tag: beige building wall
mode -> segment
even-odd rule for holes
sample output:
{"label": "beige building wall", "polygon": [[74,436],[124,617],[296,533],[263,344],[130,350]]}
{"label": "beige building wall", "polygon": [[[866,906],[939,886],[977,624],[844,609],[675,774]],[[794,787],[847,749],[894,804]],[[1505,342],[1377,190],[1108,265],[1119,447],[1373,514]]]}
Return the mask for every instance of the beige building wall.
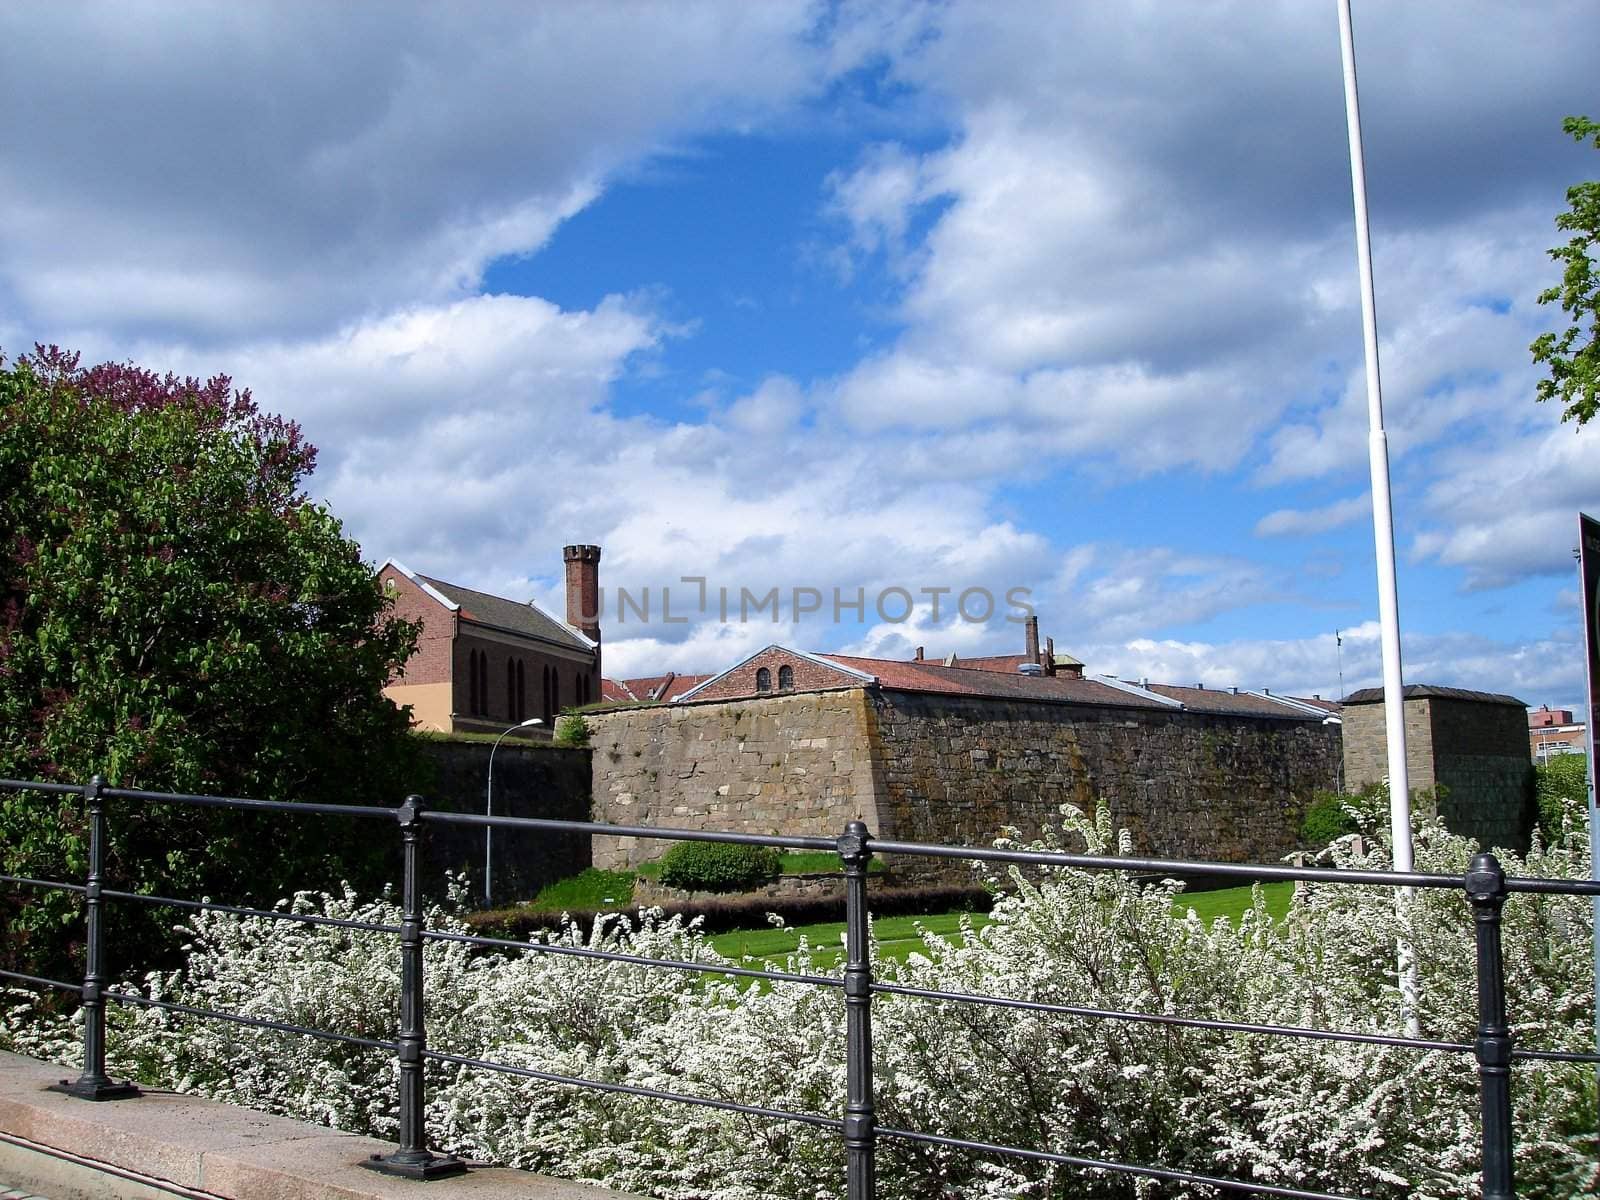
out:
{"label": "beige building wall", "polygon": [[398,706],[411,705],[413,727],[441,732],[451,732],[453,728],[452,717],[452,684],[448,681],[424,684],[394,684],[384,689],[384,694]]}

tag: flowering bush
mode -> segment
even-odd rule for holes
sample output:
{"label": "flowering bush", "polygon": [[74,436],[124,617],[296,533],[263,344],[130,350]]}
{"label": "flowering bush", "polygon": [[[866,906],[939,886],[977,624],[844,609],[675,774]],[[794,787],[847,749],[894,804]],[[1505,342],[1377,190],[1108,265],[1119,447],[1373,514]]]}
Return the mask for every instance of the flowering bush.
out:
{"label": "flowering bush", "polygon": [[[1470,1054],[1221,1032],[878,994],[873,1004],[878,1115],[883,1126],[1371,1197],[1465,1197],[1477,1194],[1478,1088]],[[1476,1015],[1470,908],[1456,891],[1423,891],[1402,908],[1391,889],[1319,884],[1275,922],[1260,897],[1238,923],[1172,915],[1178,885],[1139,886],[1117,873],[1056,870],[1013,880],[988,926],[951,940],[925,935],[925,953],[878,965],[879,978],[920,988],[1134,1011],[1392,1034],[1401,1025],[1394,947],[1402,937],[1413,946],[1422,984],[1418,1013],[1424,1037],[1470,1042]],[[839,990],[783,981],[759,988],[735,979],[541,953],[483,954],[457,942],[430,942],[425,949],[430,1046],[443,1051],[546,1072],[836,1117],[844,1104],[844,1022]],[[429,1062],[428,1126],[433,1144],[468,1156],[588,1180],[672,1200],[814,1200],[842,1195],[842,1147],[831,1130]],[[115,1008],[109,1038],[114,1068],[156,1083],[382,1136],[395,1136],[393,1057],[384,1052],[138,1008]],[[203,913],[192,922],[186,969],[145,979],[145,995],[376,1038],[392,1037],[399,993],[393,936]],[[1516,895],[1505,906],[1506,981],[1519,1044],[1572,1051],[1592,1048],[1590,903],[1570,897]],[[1204,1196],[1208,1189],[963,1152],[886,1137],[879,1139],[879,1195],[885,1199]],[[1519,1196],[1595,1196],[1595,1110],[1591,1067],[1522,1061],[1513,1068]],[[697,928],[649,914],[541,936],[543,944],[721,963]],[[1557,843],[1505,861],[1510,873],[1586,878],[1589,860],[1581,825],[1569,818]],[[57,1056],[74,1045],[71,1027],[10,1009],[0,1037],[23,1052]],[[1426,822],[1415,840],[1418,870],[1462,873],[1474,847]],[[399,915],[391,902],[298,895],[295,910],[392,925]],[[1102,853],[1129,853],[1103,814],[1091,821],[1068,812],[1062,836]],[[1360,849],[1347,837],[1326,851],[1334,866],[1387,868],[1380,830]],[[431,912],[431,929],[460,930],[450,910]],[[802,945],[788,968],[811,971],[811,949]]]}

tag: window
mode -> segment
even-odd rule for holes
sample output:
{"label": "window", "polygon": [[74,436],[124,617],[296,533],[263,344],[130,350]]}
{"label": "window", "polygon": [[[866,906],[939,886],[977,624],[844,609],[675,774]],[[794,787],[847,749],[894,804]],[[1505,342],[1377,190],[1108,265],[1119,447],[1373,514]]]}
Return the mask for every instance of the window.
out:
{"label": "window", "polygon": [[794,689],[793,668],[787,664],[779,667],[778,678],[779,691],[792,692]]}
{"label": "window", "polygon": [[551,725],[554,711],[552,697],[551,672],[549,665],[545,664],[542,669],[542,715],[547,727]]}
{"label": "window", "polygon": [[758,693],[769,693],[772,689],[771,672],[767,667],[758,668],[756,675],[756,689]]}
{"label": "window", "polygon": [[525,666],[524,661],[519,658],[516,663],[516,702],[514,719],[520,722],[527,719]]}
{"label": "window", "polygon": [[506,721],[514,721],[519,719],[516,714],[515,662],[508,658],[506,662]]}
{"label": "window", "polygon": [[486,652],[471,648],[468,655],[468,673],[466,707],[467,714],[474,716],[488,716],[488,662]]}

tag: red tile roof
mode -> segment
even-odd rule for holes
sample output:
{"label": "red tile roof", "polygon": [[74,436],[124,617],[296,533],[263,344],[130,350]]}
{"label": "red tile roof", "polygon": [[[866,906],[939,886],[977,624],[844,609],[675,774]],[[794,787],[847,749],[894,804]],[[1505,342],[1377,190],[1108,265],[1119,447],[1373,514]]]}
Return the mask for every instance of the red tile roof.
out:
{"label": "red tile roof", "polygon": [[668,702],[712,677],[708,674],[694,674],[686,675],[669,672],[659,675],[620,680],[602,678],[601,697],[603,701],[615,703],[639,703]]}
{"label": "red tile roof", "polygon": [[1049,677],[1002,673],[998,671],[949,667],[927,661],[896,661],[826,654],[820,656],[874,676],[879,686],[891,690],[1135,708],[1165,708],[1170,706],[1095,680],[1061,676]]}

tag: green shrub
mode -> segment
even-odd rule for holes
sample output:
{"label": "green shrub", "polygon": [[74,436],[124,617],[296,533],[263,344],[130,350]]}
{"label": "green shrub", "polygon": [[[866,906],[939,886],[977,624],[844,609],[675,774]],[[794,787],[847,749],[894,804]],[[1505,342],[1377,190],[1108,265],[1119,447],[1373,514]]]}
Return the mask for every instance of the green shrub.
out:
{"label": "green shrub", "polygon": [[705,842],[685,842],[673,846],[661,859],[660,882],[665,886],[689,890],[724,892],[743,890],[779,874],[782,856],[773,848]]}
{"label": "green shrub", "polygon": [[555,744],[570,747],[585,747],[589,745],[590,731],[585,719],[580,713],[566,712],[557,716],[553,737]]}
{"label": "green shrub", "polygon": [[1345,808],[1351,797],[1327,791],[1320,791],[1315,794],[1302,822],[1300,832],[1302,843],[1308,846],[1322,848],[1343,835],[1356,832],[1358,825],[1356,818]]}
{"label": "green shrub", "polygon": [[1588,787],[1586,754],[1559,755],[1539,764],[1535,767],[1539,826],[1546,844],[1554,844],[1562,837],[1564,819],[1583,820],[1581,814],[1587,805]]}

